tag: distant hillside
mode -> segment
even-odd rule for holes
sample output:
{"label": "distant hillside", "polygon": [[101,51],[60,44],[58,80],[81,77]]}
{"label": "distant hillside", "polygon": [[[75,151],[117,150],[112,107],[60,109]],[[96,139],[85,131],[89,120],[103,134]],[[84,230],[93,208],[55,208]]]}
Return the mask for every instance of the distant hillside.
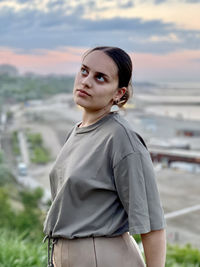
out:
{"label": "distant hillside", "polygon": [[6,64],[0,64],[0,75],[16,76],[18,75],[18,71],[16,67],[12,65]]}
{"label": "distant hillside", "polygon": [[24,75],[19,75],[17,68],[10,65],[0,65],[0,104],[5,102],[14,103],[12,102],[25,101],[35,99],[43,99],[49,96],[59,93],[71,93],[73,89],[74,77],[61,75],[60,76],[56,75],[50,75],[46,76],[38,75],[32,73],[28,73]]}

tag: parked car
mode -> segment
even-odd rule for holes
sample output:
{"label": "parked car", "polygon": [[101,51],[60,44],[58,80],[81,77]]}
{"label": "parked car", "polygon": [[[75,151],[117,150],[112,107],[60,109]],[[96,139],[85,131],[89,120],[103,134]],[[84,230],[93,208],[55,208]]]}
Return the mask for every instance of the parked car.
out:
{"label": "parked car", "polygon": [[18,174],[24,176],[28,175],[27,174],[27,167],[25,163],[24,162],[20,162],[19,164],[18,162]]}

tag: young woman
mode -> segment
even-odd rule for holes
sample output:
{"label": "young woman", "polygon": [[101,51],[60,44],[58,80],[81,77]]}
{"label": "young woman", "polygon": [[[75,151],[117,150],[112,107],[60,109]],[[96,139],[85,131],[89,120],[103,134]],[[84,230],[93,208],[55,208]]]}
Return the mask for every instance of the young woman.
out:
{"label": "young woman", "polygon": [[75,103],[83,108],[82,121],[77,123],[68,135],[67,139],[56,160],[50,174],[50,178],[52,197],[52,204],[48,212],[44,225],[44,231],[49,241],[48,255],[49,261],[49,266],[62,267],[141,267],[145,264],[132,234],[141,234],[147,267],[164,267],[165,263],[166,244],[165,235],[165,222],[155,179],[155,175],[150,155],[146,145],[140,135],[136,133],[131,125],[118,113],[116,108],[122,107],[127,101],[131,94],[130,88],[132,71],[132,64],[129,55],[120,48],[112,47],[97,47],[86,52],[83,57],[81,66],[75,80],[73,93]]}

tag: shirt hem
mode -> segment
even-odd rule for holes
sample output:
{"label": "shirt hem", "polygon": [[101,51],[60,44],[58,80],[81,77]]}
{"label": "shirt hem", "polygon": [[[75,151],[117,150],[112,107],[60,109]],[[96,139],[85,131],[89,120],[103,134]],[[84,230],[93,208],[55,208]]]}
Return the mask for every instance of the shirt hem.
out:
{"label": "shirt hem", "polygon": [[164,229],[166,228],[166,223],[161,224],[163,225],[150,226],[144,227],[133,227],[129,228],[129,232],[131,235],[138,234],[144,234],[152,231]]}

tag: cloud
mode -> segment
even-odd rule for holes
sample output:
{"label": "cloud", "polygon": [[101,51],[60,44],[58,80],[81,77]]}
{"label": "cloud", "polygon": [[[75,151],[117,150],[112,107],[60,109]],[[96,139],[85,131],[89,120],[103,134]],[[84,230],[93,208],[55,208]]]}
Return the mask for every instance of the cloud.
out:
{"label": "cloud", "polygon": [[[200,3],[200,0],[183,0],[183,2],[190,3],[195,3],[193,4],[197,3]],[[167,0],[154,0],[155,4],[159,4],[164,3],[169,1]]]}
{"label": "cloud", "polygon": [[200,63],[200,57],[196,57],[198,58],[193,58],[191,61],[198,63]]}
{"label": "cloud", "polygon": [[133,1],[129,0],[131,1],[124,1],[122,4],[121,0],[118,4],[119,7],[122,8],[132,8],[134,5]]}
{"label": "cloud", "polygon": [[34,0],[16,0],[16,2],[21,3],[34,2]]}
{"label": "cloud", "polygon": [[155,0],[155,4],[160,4],[167,1],[168,0]]}
{"label": "cloud", "polygon": [[167,54],[158,55],[154,55],[146,53],[137,53],[132,56],[135,67],[133,73],[136,80],[143,80],[145,79],[151,81],[159,80],[163,82],[167,80],[170,81],[200,81],[199,76],[199,65],[196,61],[194,64],[193,60],[200,57],[200,51],[187,51],[175,52]]}
{"label": "cloud", "polygon": [[181,42],[181,41],[175,34],[171,33],[170,34],[162,36],[151,36],[150,40],[153,42],[163,42],[161,41],[170,42]]}
{"label": "cloud", "polygon": [[58,0],[54,1],[49,1],[47,4],[48,7],[51,8],[59,7],[63,6],[63,0]]}
{"label": "cloud", "polygon": [[[163,82],[167,80],[170,81],[199,81],[199,67],[200,51],[194,51],[185,51],[159,55],[160,54],[154,55],[150,53],[130,53],[130,55],[133,60],[134,69],[133,73],[134,81],[143,80],[147,80],[155,82],[159,80]],[[20,73],[30,71],[42,74],[56,73],[61,74],[72,74],[76,73],[80,66],[81,56],[86,51],[86,47],[79,48],[67,47],[68,48],[63,48],[57,51],[51,50],[37,51],[37,55],[18,54],[14,51],[7,49],[0,49],[0,64],[7,62],[10,64],[14,65],[19,69]]]}
{"label": "cloud", "polygon": [[[200,31],[195,31],[179,29],[172,23],[165,23],[160,20],[153,20],[145,21],[138,18],[127,18],[117,17],[109,19],[99,19],[97,20],[87,19],[83,17],[86,7],[83,3],[79,4],[74,7],[70,6],[67,2],[57,0],[48,2],[49,11],[30,9],[23,9],[16,11],[13,9],[6,7],[0,9],[0,37],[1,35],[0,46],[16,48],[22,53],[25,51],[29,53],[35,53],[34,50],[41,49],[55,49],[66,46],[85,47],[99,45],[115,45],[133,51],[155,53],[167,53],[171,51],[176,51],[182,49],[199,49]],[[90,1],[90,6],[94,4],[94,1]],[[129,4],[131,1],[125,2]]]}
{"label": "cloud", "polygon": [[185,2],[190,3],[200,3],[200,0],[185,0]]}

